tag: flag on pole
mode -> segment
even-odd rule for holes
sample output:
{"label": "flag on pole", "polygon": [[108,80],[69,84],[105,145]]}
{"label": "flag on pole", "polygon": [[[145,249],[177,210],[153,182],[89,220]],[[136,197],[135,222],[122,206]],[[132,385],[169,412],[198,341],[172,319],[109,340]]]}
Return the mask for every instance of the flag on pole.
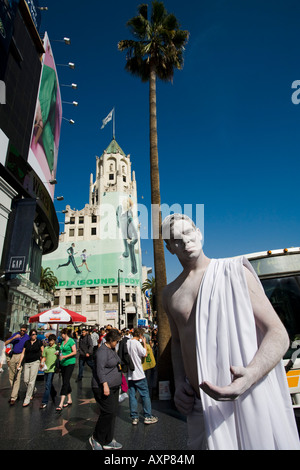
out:
{"label": "flag on pole", "polygon": [[114,108],[113,108],[109,114],[102,120],[102,125],[101,129],[103,129],[108,122],[110,122],[113,116]]}

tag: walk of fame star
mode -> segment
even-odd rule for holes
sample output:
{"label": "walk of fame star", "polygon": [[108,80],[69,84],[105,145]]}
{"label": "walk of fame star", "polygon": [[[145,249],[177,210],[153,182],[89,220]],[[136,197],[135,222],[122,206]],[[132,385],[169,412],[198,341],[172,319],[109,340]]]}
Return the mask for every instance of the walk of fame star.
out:
{"label": "walk of fame star", "polygon": [[[87,419],[69,420],[62,420],[62,425],[51,428],[45,429],[45,431],[50,431],[61,430],[62,432],[62,437],[68,434],[72,431],[74,431],[74,429],[83,428],[92,420],[91,418],[87,418]],[[69,429],[66,428],[67,423]]]}
{"label": "walk of fame star", "polygon": [[91,404],[96,403],[96,401],[93,397],[92,399],[80,399],[81,402],[79,406],[87,404]]}
{"label": "walk of fame star", "polygon": [[63,436],[69,433],[69,432],[66,428],[66,423],[67,425],[68,421],[63,419],[62,422],[61,426],[59,426],[51,428],[45,429],[45,431],[49,431],[60,430],[62,431],[62,436]]}

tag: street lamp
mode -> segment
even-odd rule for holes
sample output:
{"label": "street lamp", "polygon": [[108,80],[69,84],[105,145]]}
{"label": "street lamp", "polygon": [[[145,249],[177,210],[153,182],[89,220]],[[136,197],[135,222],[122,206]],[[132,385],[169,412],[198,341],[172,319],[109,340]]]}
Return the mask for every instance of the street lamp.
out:
{"label": "street lamp", "polygon": [[63,66],[68,67],[72,69],[75,69],[75,64],[71,62],[67,63],[69,64],[57,64],[57,66]]}
{"label": "street lamp", "polygon": [[66,84],[61,84],[60,86],[68,87],[72,87],[73,89],[77,89],[77,87],[78,85],[73,83],[68,85]]}
{"label": "street lamp", "polygon": [[118,324],[119,330],[121,329],[121,325],[120,310],[120,272],[124,273],[122,269],[118,269]]}
{"label": "street lamp", "polygon": [[71,102],[62,101],[62,103],[67,104],[73,104],[76,108],[78,106],[78,102],[75,101]]}
{"label": "street lamp", "polygon": [[71,124],[75,124],[75,121],[73,119],[69,119],[65,118],[62,116],[62,120],[63,119],[67,121]]}
{"label": "street lamp", "polygon": [[51,179],[45,182],[42,183],[45,183],[43,184],[48,183],[52,185],[56,185],[57,184],[57,180],[55,179]]}
{"label": "street lamp", "polygon": [[70,38],[64,37],[63,39],[57,40],[53,39],[50,41],[54,42],[52,41],[57,42],[63,42],[67,45],[70,45],[71,43],[71,42]]}

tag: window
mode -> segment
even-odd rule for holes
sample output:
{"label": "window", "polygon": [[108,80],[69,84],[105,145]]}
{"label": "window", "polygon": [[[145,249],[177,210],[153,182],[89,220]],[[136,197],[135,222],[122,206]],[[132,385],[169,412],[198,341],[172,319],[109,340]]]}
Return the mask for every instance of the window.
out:
{"label": "window", "polygon": [[57,296],[55,297],[54,298],[54,305],[57,306],[59,305],[59,297]]}
{"label": "window", "polygon": [[91,235],[96,235],[97,234],[97,230],[96,227],[92,227],[91,230]]}
{"label": "window", "polygon": [[90,304],[95,304],[96,302],[96,295],[95,296],[94,294],[89,296],[90,298]]}
{"label": "window", "polygon": [[97,216],[96,215],[92,215],[92,223],[97,223]]}
{"label": "window", "polygon": [[75,224],[75,217],[70,217],[70,224]]}
{"label": "window", "polygon": [[134,292],[132,295],[132,302],[135,302],[136,300],[136,295]]}
{"label": "window", "polygon": [[109,294],[103,294],[103,302],[105,303],[109,303]]}
{"label": "window", "polygon": [[69,236],[72,237],[73,237],[75,233],[74,229],[69,229]]}
{"label": "window", "polygon": [[126,182],[126,176],[123,176],[123,182]]}
{"label": "window", "polygon": [[109,180],[114,180],[114,174],[109,174]]}
{"label": "window", "polygon": [[79,224],[83,224],[84,222],[84,216],[80,216],[79,219]]}
{"label": "window", "polygon": [[71,303],[71,296],[67,296],[66,295],[65,300],[66,305],[70,305]]}
{"label": "window", "polygon": [[76,295],[75,298],[75,303],[77,304],[81,304],[81,295]]}
{"label": "window", "polygon": [[83,228],[79,228],[78,231],[78,236],[83,236],[84,234],[84,229]]}
{"label": "window", "polygon": [[[270,301],[273,307],[284,324],[289,334],[291,340],[294,340],[296,335],[298,335],[300,328],[299,308],[300,298],[300,276],[294,275],[284,277],[277,277],[273,279],[262,279],[261,281],[266,294]],[[285,358],[287,358],[287,354],[286,352]]]}
{"label": "window", "polygon": [[113,293],[112,296],[112,302],[118,302],[118,294],[117,293]]}
{"label": "window", "polygon": [[131,294],[127,293],[126,292],[125,297],[126,302],[129,302],[130,300],[130,295]]}

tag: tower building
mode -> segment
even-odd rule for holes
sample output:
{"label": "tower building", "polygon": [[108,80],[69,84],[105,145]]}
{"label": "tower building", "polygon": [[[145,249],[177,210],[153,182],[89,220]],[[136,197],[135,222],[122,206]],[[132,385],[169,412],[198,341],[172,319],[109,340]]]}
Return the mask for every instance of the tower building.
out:
{"label": "tower building", "polygon": [[130,155],[126,155],[114,138],[100,157],[96,156],[96,175],[90,174],[89,203],[81,210],[75,210],[66,205],[64,231],[61,235],[58,250],[43,258],[43,267],[50,267],[58,279],[54,303],[87,316],[87,324],[103,326],[109,323],[118,328],[137,326],[139,318],[146,318],[146,304],[141,290],[142,284],[147,276],[147,268],[142,267],[139,221],[137,215],[137,190],[135,173],[131,168]]}

